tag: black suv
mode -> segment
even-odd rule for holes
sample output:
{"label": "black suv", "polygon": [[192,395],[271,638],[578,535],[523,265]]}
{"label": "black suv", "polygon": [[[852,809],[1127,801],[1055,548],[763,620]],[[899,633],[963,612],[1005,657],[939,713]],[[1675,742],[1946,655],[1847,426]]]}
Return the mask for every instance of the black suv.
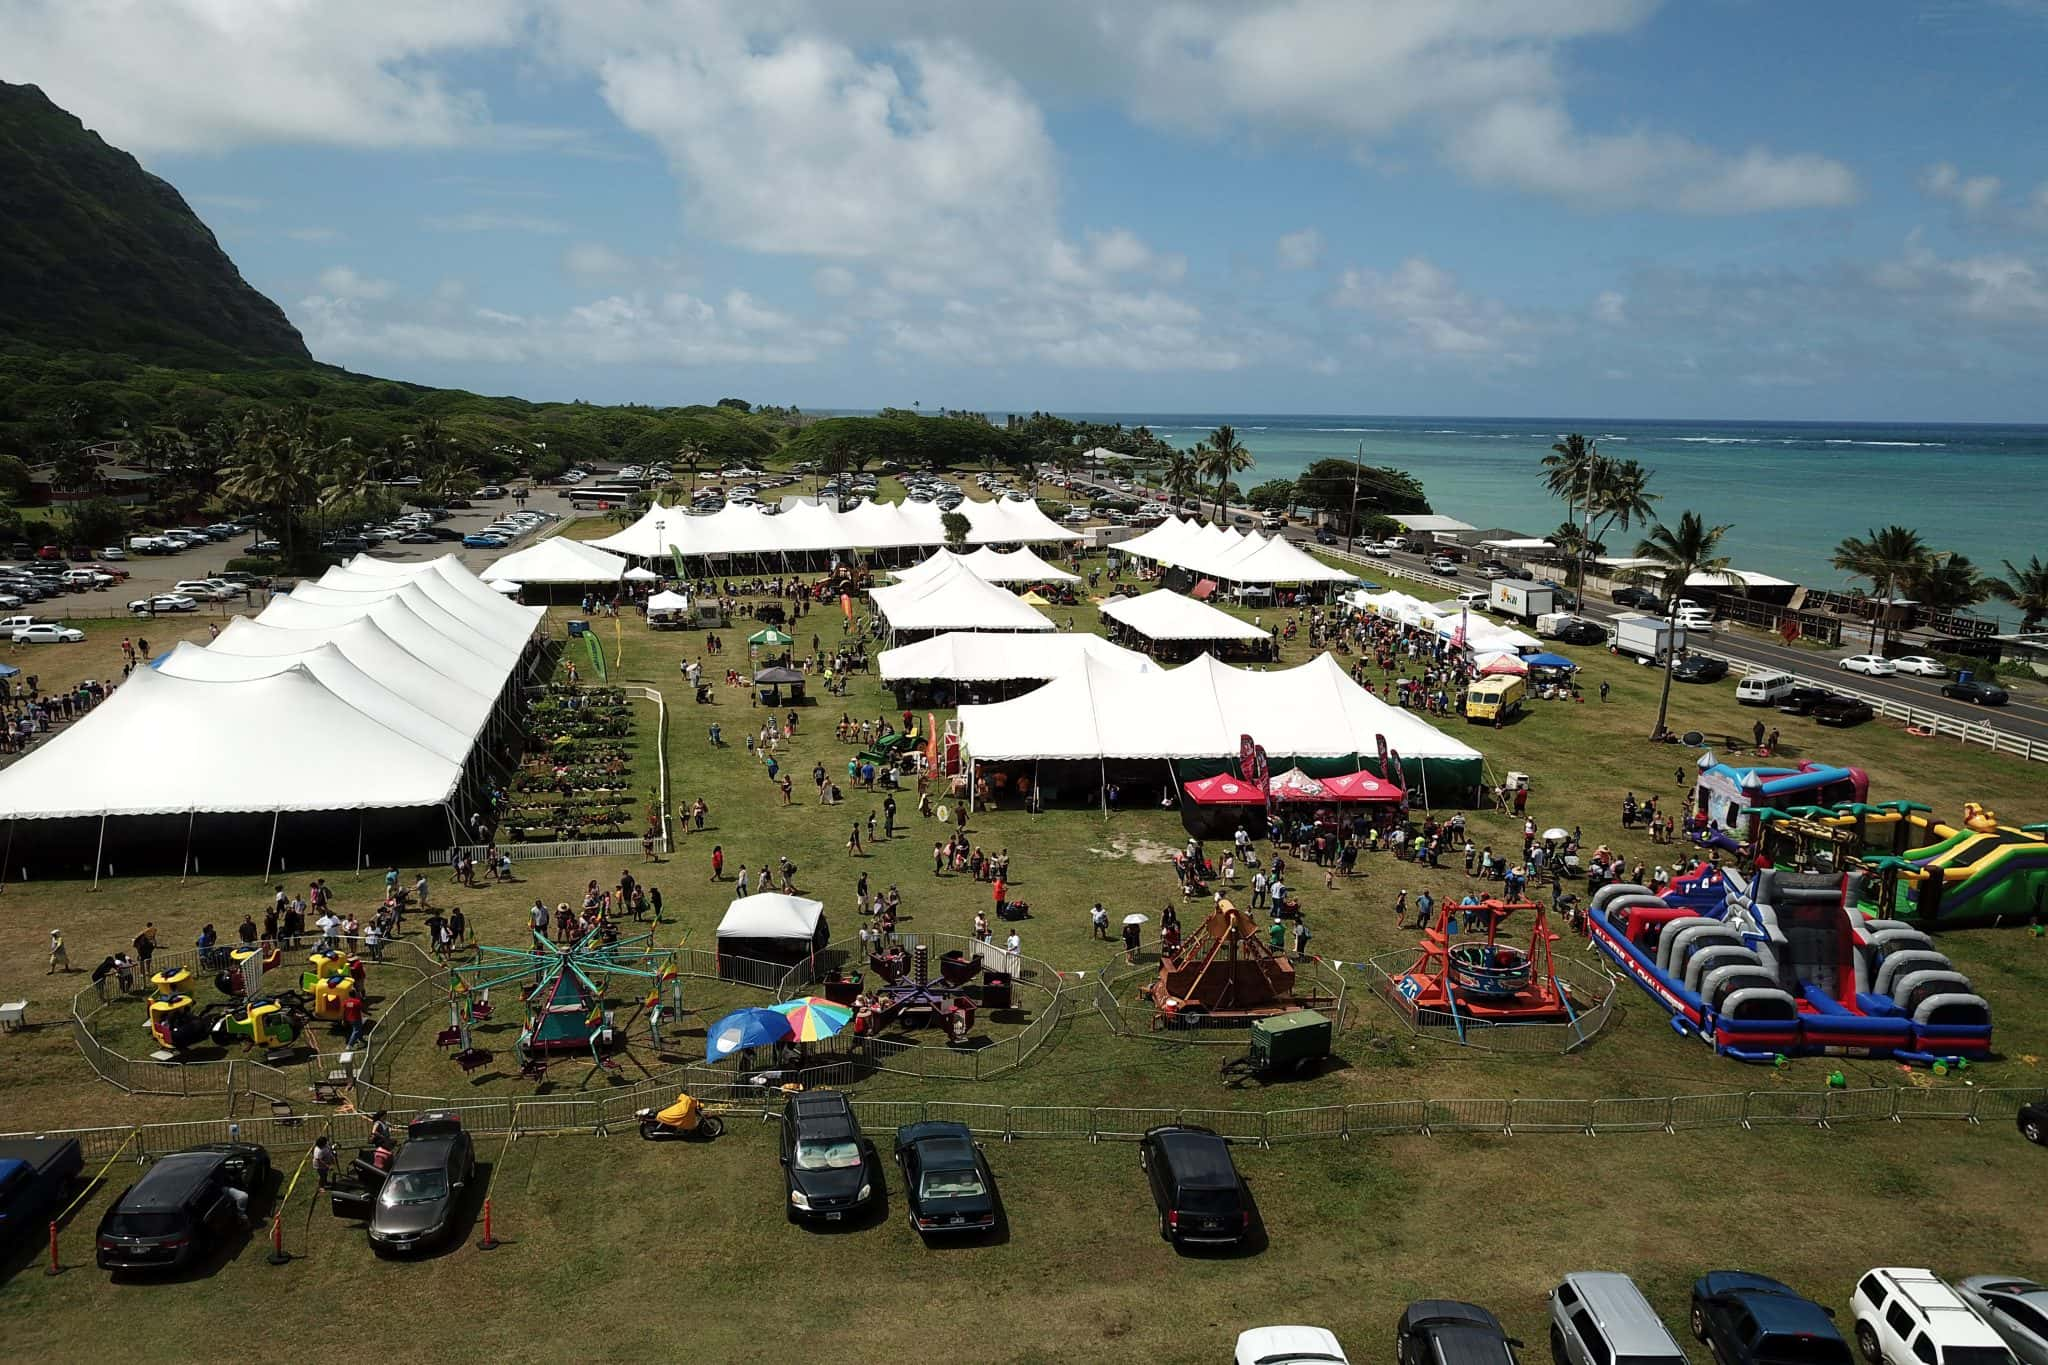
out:
{"label": "black suv", "polygon": [[1141,1166],[1146,1173],[1160,1217],[1160,1236],[1176,1245],[1199,1244],[1232,1245],[1247,1240],[1253,1227],[1249,1193],[1234,1164],[1227,1142],[1210,1129],[1188,1125],[1168,1125],[1148,1130],[1139,1143]]}
{"label": "black suv", "polygon": [[842,1221],[850,1214],[866,1210],[879,1195],[883,1186],[879,1155],[861,1131],[848,1098],[841,1092],[823,1090],[793,1095],[786,1104],[781,1126],[780,1159],[786,1175],[786,1214],[793,1223],[805,1220]]}
{"label": "black suv", "polygon": [[1846,727],[1859,724],[1872,720],[1876,714],[1873,706],[1859,698],[1848,696],[1830,696],[1815,703],[1810,709],[1810,713],[1819,724],[1840,727]]}
{"label": "black suv", "polygon": [[1802,684],[1792,688],[1778,700],[1777,709],[1782,713],[1804,716],[1812,714],[1821,703],[1840,699],[1840,695],[1824,687]]}
{"label": "black suv", "polygon": [[1708,1345],[1719,1365],[1759,1365],[1763,1362],[1797,1362],[1801,1365],[1854,1365],[1849,1348],[1832,1323],[1832,1313],[1779,1282],[1763,1276],[1737,1271],[1714,1271],[1696,1280],[1691,1297],[1690,1326],[1696,1338]]}
{"label": "black suv", "polygon": [[1972,679],[1954,681],[1944,685],[1940,690],[1942,696],[1986,706],[2002,706],[2008,703],[2009,695],[2007,691],[1994,685]]}
{"label": "black suv", "polygon": [[1553,638],[1563,643],[1573,645],[1604,645],[1609,637],[1606,629],[1597,623],[1581,618],[1575,618],[1558,626],[1553,633]]}
{"label": "black suv", "polygon": [[202,1256],[217,1240],[249,1226],[249,1205],[268,1190],[272,1167],[265,1147],[246,1143],[219,1143],[192,1148],[160,1158],[141,1178],[117,1197],[100,1221],[96,1239],[97,1266],[110,1271],[176,1269]]}
{"label": "black suv", "polygon": [[1396,1365],[1518,1365],[1513,1349],[1523,1343],[1507,1336],[1496,1316],[1481,1306],[1459,1301],[1425,1300],[1412,1303],[1405,1309],[1397,1325]]}
{"label": "black suv", "polygon": [[1616,606],[1654,612],[1662,612],[1664,604],[1657,594],[1647,588],[1627,586],[1615,590],[1612,594],[1612,600]]}

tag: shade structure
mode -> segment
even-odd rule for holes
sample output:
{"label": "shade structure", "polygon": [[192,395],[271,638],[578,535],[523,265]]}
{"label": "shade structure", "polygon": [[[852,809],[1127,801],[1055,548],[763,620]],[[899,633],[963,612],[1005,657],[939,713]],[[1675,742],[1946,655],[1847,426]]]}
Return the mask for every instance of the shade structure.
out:
{"label": "shade structure", "polygon": [[652,582],[659,581],[659,575],[653,571],[642,567],[634,567],[624,571],[623,578],[629,581],[638,582]]}
{"label": "shade structure", "polygon": [[1268,784],[1268,798],[1276,802],[1320,802],[1330,800],[1331,796],[1324,784],[1297,767],[1272,775]]}
{"label": "shade structure", "polygon": [[1525,676],[1528,672],[1528,665],[1517,656],[1509,653],[1493,653],[1479,657],[1477,664],[1477,673],[1486,676]]}
{"label": "shade structure", "polygon": [[508,579],[528,585],[570,585],[620,582],[628,567],[627,558],[564,536],[553,536],[505,556],[486,568],[482,575],[485,581]]}
{"label": "shade structure", "polygon": [[498,579],[492,581],[489,585],[493,591],[508,597],[515,596],[524,588],[521,583],[507,579]]}
{"label": "shade structure", "polygon": [[0,772],[0,817],[44,820],[96,816],[385,809],[439,806],[451,796],[463,776],[462,764],[425,748],[331,690],[310,665],[300,662],[269,675],[233,681],[202,680],[151,669],[138,670],[80,724]]}
{"label": "shade structure", "polygon": [[792,637],[774,627],[766,627],[748,637],[747,643],[752,646],[775,646],[792,644]]}
{"label": "shade structure", "polygon": [[365,616],[327,630],[297,630],[268,625],[249,618],[233,618],[204,652],[211,655],[263,658],[296,658],[329,645],[386,687],[473,740],[490,718],[504,678],[425,632],[412,641],[425,656],[387,632],[385,623],[405,634],[404,610],[395,605],[379,617]]}
{"label": "shade structure", "polygon": [[[775,516],[754,505],[729,503],[715,512],[699,514],[656,503],[629,527],[591,543],[599,549],[650,558],[678,551],[687,556],[805,553],[940,546],[948,543],[939,507],[930,503],[880,503],[869,501],[843,511],[826,504],[798,504]],[[1081,539],[1079,534],[1052,521],[1031,501],[965,499],[957,510],[969,520],[969,545],[1060,543]]]}
{"label": "shade structure", "polygon": [[1235,583],[1271,585],[1322,582],[1350,582],[1354,575],[1321,562],[1284,539],[1246,533],[1197,520],[1172,517],[1143,534],[1115,545],[1116,552]]}
{"label": "shade structure", "polygon": [[870,589],[870,596],[893,631],[1051,631],[1055,623],[1004,589],[985,581],[956,563],[914,582]]}
{"label": "shade structure", "polygon": [[791,1019],[774,1009],[757,1007],[739,1010],[720,1019],[706,1031],[706,1061],[716,1062],[744,1050],[768,1045],[791,1038],[793,1034]]}
{"label": "shade structure", "polygon": [[720,951],[743,957],[788,958],[804,956],[825,946],[827,931],[822,902],[802,897],[770,893],[759,893],[732,900],[714,932]]}
{"label": "shade structure", "polygon": [[650,614],[662,612],[684,611],[691,608],[691,599],[686,595],[678,592],[665,590],[651,595],[644,606]]}
{"label": "shade structure", "polygon": [[759,685],[771,685],[784,686],[794,684],[801,684],[807,681],[807,676],[798,669],[776,666],[757,671],[753,676],[753,681]]}
{"label": "shade structure", "polygon": [[877,661],[883,683],[918,680],[969,682],[1052,679],[1070,670],[1083,658],[1093,658],[1124,671],[1149,671],[1160,667],[1146,655],[1121,647],[1093,634],[1058,632],[1044,633],[948,632],[881,652]]}
{"label": "shade structure", "polygon": [[1400,786],[1363,770],[1321,778],[1322,785],[1333,800],[1352,802],[1399,802],[1405,794]]}
{"label": "shade structure", "polygon": [[833,1037],[851,1025],[854,1015],[853,1009],[820,997],[812,996],[778,1003],[771,1008],[789,1021],[791,1041],[802,1043],[821,1041]]}
{"label": "shade structure", "polygon": [[1192,802],[1202,805],[1234,805],[1263,806],[1267,799],[1264,791],[1256,785],[1228,773],[1190,781],[1182,785],[1182,792]]}
{"label": "shade structure", "polygon": [[1133,674],[1090,659],[1035,691],[1010,701],[959,707],[958,716],[966,747],[978,761],[1157,758],[1222,763],[1237,756],[1241,735],[1252,734],[1265,747],[1277,767],[1283,761],[1326,772],[1353,772],[1384,741],[1403,756],[1404,786],[1423,780],[1441,791],[1471,789],[1480,779],[1482,754],[1411,712],[1389,705],[1357,684],[1328,653],[1290,670],[1237,669],[1205,655],[1180,668]]}
{"label": "shade structure", "polygon": [[1522,662],[1532,668],[1539,668],[1572,670],[1577,668],[1576,664],[1567,657],[1548,651],[1522,655]]}
{"label": "shade structure", "polygon": [[1189,597],[1162,589],[1136,596],[1113,598],[1101,608],[1103,615],[1146,639],[1160,641],[1247,641],[1268,639],[1264,629]]}

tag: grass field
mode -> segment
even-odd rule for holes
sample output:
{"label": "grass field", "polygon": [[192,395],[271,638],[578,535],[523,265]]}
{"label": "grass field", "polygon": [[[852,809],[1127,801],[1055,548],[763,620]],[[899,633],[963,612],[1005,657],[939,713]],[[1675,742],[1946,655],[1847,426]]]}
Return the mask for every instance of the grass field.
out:
{"label": "grass field", "polygon": [[[523,1139],[496,1159],[490,1188],[510,1245],[487,1255],[467,1247],[417,1266],[384,1265],[300,1189],[286,1222],[297,1262],[273,1270],[253,1248],[194,1285],[115,1287],[89,1268],[46,1280],[29,1270],[0,1285],[0,1334],[11,1358],[75,1359],[92,1349],[99,1314],[142,1306],[155,1354],[187,1359],[244,1304],[287,1294],[344,1313],[351,1344],[430,1358],[619,1356],[650,1340],[706,1360],[769,1358],[806,1350],[872,1360],[908,1332],[930,1347],[996,1359],[1219,1360],[1243,1325],[1292,1319],[1330,1324],[1360,1360],[1384,1351],[1401,1302],[1418,1294],[1461,1294],[1497,1307],[1540,1355],[1542,1295],[1564,1270],[1595,1266],[1633,1270],[1675,1322],[1692,1275],[1728,1263],[1780,1274],[1839,1307],[1869,1263],[1929,1264],[1948,1272],[2048,1269],[2040,1221],[2026,1213],[2044,1168],[2007,1127],[1930,1123],[1821,1132],[1788,1128],[1617,1137],[1411,1138],[1318,1143],[1243,1154],[1271,1244],[1252,1258],[1179,1259],[1158,1242],[1129,1146],[1019,1142],[992,1150],[1011,1225],[998,1245],[927,1252],[912,1243],[893,1193],[887,1226],[817,1237],[784,1225],[767,1131],[741,1125],[713,1147],[650,1146],[628,1138]],[[1337,1049],[1344,1063],[1312,1079],[1240,1094],[1219,1085],[1220,1049],[1113,1036],[1092,1010],[1077,1010],[1021,1072],[979,1085],[875,1076],[861,1093],[1002,1103],[1283,1108],[1387,1098],[1562,1097],[1816,1088],[1838,1067],[1856,1084],[2038,1086],[2048,1041],[2048,943],[2015,929],[1944,934],[1942,944],[1993,1005],[2001,1057],[1956,1078],[1849,1059],[1796,1059],[1781,1069],[1746,1069],[1682,1038],[1630,987],[1604,1034],[1568,1057],[1503,1057],[1414,1041],[1358,980]],[[825,901],[837,934],[851,934],[854,878],[902,888],[908,931],[966,933],[989,888],[931,870],[932,832],[901,799],[908,830],[850,857],[846,833],[872,804],[859,794],[832,811],[804,799],[813,762],[845,772],[833,719],[895,713],[871,674],[806,711],[782,763],[796,772],[797,801],[788,807],[738,740],[765,717],[735,688],[698,707],[680,685],[679,664],[699,657],[713,678],[745,656],[737,620],[724,658],[702,656],[703,635],[599,624],[616,680],[661,686],[669,699],[672,806],[703,796],[711,818],[658,867],[628,866],[666,894],[669,940],[707,946],[738,866],[793,859],[800,889]],[[59,1021],[85,978],[42,975],[47,929],[64,928],[74,965],[88,967],[153,919],[166,947],[187,945],[203,920],[227,928],[267,901],[268,885],[251,876],[10,883],[0,898],[0,999],[28,998],[32,1030],[0,1036],[0,1130],[219,1115],[219,1104],[126,1096],[93,1079]],[[1673,771],[1691,752],[1646,744],[1661,674],[1581,651],[1590,696],[1608,681],[1610,702],[1538,703],[1514,726],[1468,731],[1494,771],[1532,772],[1538,825],[1575,825],[1649,865],[1673,854],[1617,823],[1622,792],[1677,797]],[[1163,855],[1184,837],[1172,810],[983,812],[969,826],[977,843],[1011,852],[1013,894],[1032,902],[1023,950],[1067,972],[1098,970],[1113,948],[1090,937],[1088,905],[1155,915],[1178,890]],[[1838,733],[1771,712],[1789,755],[1855,762],[1871,771],[1873,799],[1916,798],[1948,816],[1978,799],[2015,824],[2043,818],[2040,772],[1983,750],[1914,739],[1886,722]],[[1397,890],[1463,894],[1462,868],[1422,872],[1378,854],[1333,888],[1301,882],[1319,954],[1350,961],[1413,945],[1389,914]],[[619,862],[525,863],[512,886],[434,887],[439,903],[460,902],[485,942],[516,942],[531,899],[576,900],[585,880],[616,881]],[[1725,685],[1676,689],[1673,727],[1746,737],[1753,718]],[[460,1097],[465,1083],[427,1038],[403,1064],[408,1081]],[[792,626],[799,653],[840,636],[839,613],[814,613]],[[1520,823],[1475,812],[1474,841],[1512,847]],[[371,905],[381,880],[329,872],[346,904]],[[82,1261],[104,1192],[72,1221],[67,1255]],[[689,998],[709,1012],[744,996],[709,986]],[[1085,631],[1098,623],[1085,605],[1051,613]],[[712,846],[723,846],[729,881],[710,882]],[[730,743],[714,751],[705,734],[715,716]]]}

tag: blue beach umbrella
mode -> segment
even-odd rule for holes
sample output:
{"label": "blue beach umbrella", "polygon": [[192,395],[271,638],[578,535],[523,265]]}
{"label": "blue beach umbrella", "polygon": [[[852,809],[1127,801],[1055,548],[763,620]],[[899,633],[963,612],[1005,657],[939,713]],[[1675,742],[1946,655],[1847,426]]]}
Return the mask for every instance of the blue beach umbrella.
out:
{"label": "blue beach umbrella", "polygon": [[706,1054],[707,1062],[716,1062],[744,1049],[765,1045],[791,1038],[793,1025],[787,1016],[772,1009],[762,1008],[746,1008],[725,1016],[712,1026],[707,1035]]}

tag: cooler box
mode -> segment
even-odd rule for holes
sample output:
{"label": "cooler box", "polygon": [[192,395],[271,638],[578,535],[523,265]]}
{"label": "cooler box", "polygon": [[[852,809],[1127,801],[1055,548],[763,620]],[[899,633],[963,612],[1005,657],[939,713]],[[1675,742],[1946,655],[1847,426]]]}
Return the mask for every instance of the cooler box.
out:
{"label": "cooler box", "polygon": [[1314,1010],[1298,1010],[1255,1020],[1251,1028],[1250,1052],[1257,1064],[1264,1068],[1295,1065],[1324,1058],[1331,1053],[1333,1033],[1332,1021]]}

